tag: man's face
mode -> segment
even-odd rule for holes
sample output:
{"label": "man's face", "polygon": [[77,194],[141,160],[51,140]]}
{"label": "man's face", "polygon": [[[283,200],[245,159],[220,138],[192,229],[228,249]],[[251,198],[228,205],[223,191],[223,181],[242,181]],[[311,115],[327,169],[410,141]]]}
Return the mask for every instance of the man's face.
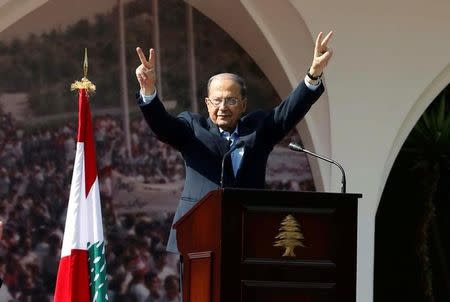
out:
{"label": "man's face", "polygon": [[205,100],[208,110],[210,119],[223,130],[230,132],[234,131],[241,116],[246,111],[246,100],[242,99],[240,86],[236,81],[229,77],[225,76],[222,76],[215,79],[211,82],[208,96]]}
{"label": "man's face", "polygon": [[159,292],[159,291],[161,287],[161,280],[156,276],[151,279],[149,288],[151,291],[152,292]]}

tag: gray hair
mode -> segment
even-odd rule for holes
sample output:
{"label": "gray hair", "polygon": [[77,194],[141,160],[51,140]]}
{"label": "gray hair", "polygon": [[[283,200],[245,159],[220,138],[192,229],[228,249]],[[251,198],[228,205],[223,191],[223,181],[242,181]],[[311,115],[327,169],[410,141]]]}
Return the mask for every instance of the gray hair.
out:
{"label": "gray hair", "polygon": [[247,89],[246,84],[243,78],[235,74],[231,73],[221,73],[213,76],[208,80],[207,88],[207,92],[209,96],[210,88],[211,84],[214,79],[217,79],[223,77],[229,78],[233,80],[238,84],[241,86],[240,92],[243,99],[246,99],[247,95]]}

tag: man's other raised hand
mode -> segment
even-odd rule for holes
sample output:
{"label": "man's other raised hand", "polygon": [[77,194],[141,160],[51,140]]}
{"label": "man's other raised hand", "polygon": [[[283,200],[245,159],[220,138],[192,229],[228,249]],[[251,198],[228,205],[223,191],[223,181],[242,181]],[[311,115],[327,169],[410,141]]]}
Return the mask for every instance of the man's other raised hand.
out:
{"label": "man's other raised hand", "polygon": [[313,61],[311,67],[309,71],[312,76],[317,77],[321,76],[325,68],[330,60],[332,56],[332,49],[327,46],[333,34],[331,30],[324,38],[323,36],[323,32],[320,32],[317,37],[314,50],[314,54]]}
{"label": "man's other raised hand", "polygon": [[152,47],[149,52],[149,56],[148,61],[140,47],[137,47],[136,50],[140,60],[141,64],[136,69],[136,76],[138,81],[140,85],[141,91],[144,95],[152,95],[155,91],[156,76],[155,69],[155,52]]}

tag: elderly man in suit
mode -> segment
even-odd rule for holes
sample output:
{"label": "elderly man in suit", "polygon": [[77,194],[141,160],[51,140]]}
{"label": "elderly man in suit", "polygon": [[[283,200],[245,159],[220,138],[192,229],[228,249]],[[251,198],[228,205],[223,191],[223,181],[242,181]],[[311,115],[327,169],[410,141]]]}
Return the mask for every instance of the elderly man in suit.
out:
{"label": "elderly man in suit", "polygon": [[[301,120],[324,90],[320,77],[332,54],[327,45],[332,35],[331,31],[325,37],[320,32],[316,40],[312,64],[305,77],[286,99],[269,112],[259,111],[246,113],[247,99],[247,90],[244,80],[235,74],[227,73],[218,74],[210,78],[207,89],[208,96],[204,99],[209,115],[208,119],[196,113],[184,112],[175,117],[168,113],[159,99],[155,87],[156,78],[155,67],[155,51],[150,49],[148,60],[141,49],[136,49],[141,62],[135,71],[140,87],[140,92],[137,96],[140,107],[149,126],[160,140],[169,144],[179,151],[184,158],[186,169],[185,184],[174,219],[174,223],[210,191],[219,187],[223,176],[223,184],[228,187],[251,188],[264,188],[267,159],[274,146]],[[171,230],[167,247],[168,251],[177,252],[176,237],[175,230]],[[224,156],[231,148],[235,148],[226,160],[223,173],[221,164]]]}

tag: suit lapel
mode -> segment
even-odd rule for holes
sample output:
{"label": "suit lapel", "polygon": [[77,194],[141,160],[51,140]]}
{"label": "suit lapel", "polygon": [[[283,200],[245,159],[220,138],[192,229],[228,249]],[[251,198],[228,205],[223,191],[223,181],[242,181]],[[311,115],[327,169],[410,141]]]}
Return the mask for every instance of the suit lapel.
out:
{"label": "suit lapel", "polygon": [[221,157],[225,154],[228,149],[228,141],[225,139],[221,137],[220,132],[218,126],[213,123],[210,118],[207,119],[209,130],[208,128],[209,131],[212,135],[213,141],[217,149],[217,150]]}
{"label": "suit lapel", "polygon": [[243,141],[244,143],[244,147],[243,145],[244,151],[243,156],[241,160],[239,168],[235,177],[236,182],[238,180],[241,174],[242,169],[244,166],[246,162],[246,160],[249,154],[248,149],[250,137],[253,132],[253,130],[245,125],[245,123],[241,120],[239,123],[239,139]]}
{"label": "suit lapel", "polygon": [[230,154],[225,158],[224,167],[224,185],[225,187],[234,186],[234,185],[236,182],[236,180],[234,174],[232,165],[231,154]]}

